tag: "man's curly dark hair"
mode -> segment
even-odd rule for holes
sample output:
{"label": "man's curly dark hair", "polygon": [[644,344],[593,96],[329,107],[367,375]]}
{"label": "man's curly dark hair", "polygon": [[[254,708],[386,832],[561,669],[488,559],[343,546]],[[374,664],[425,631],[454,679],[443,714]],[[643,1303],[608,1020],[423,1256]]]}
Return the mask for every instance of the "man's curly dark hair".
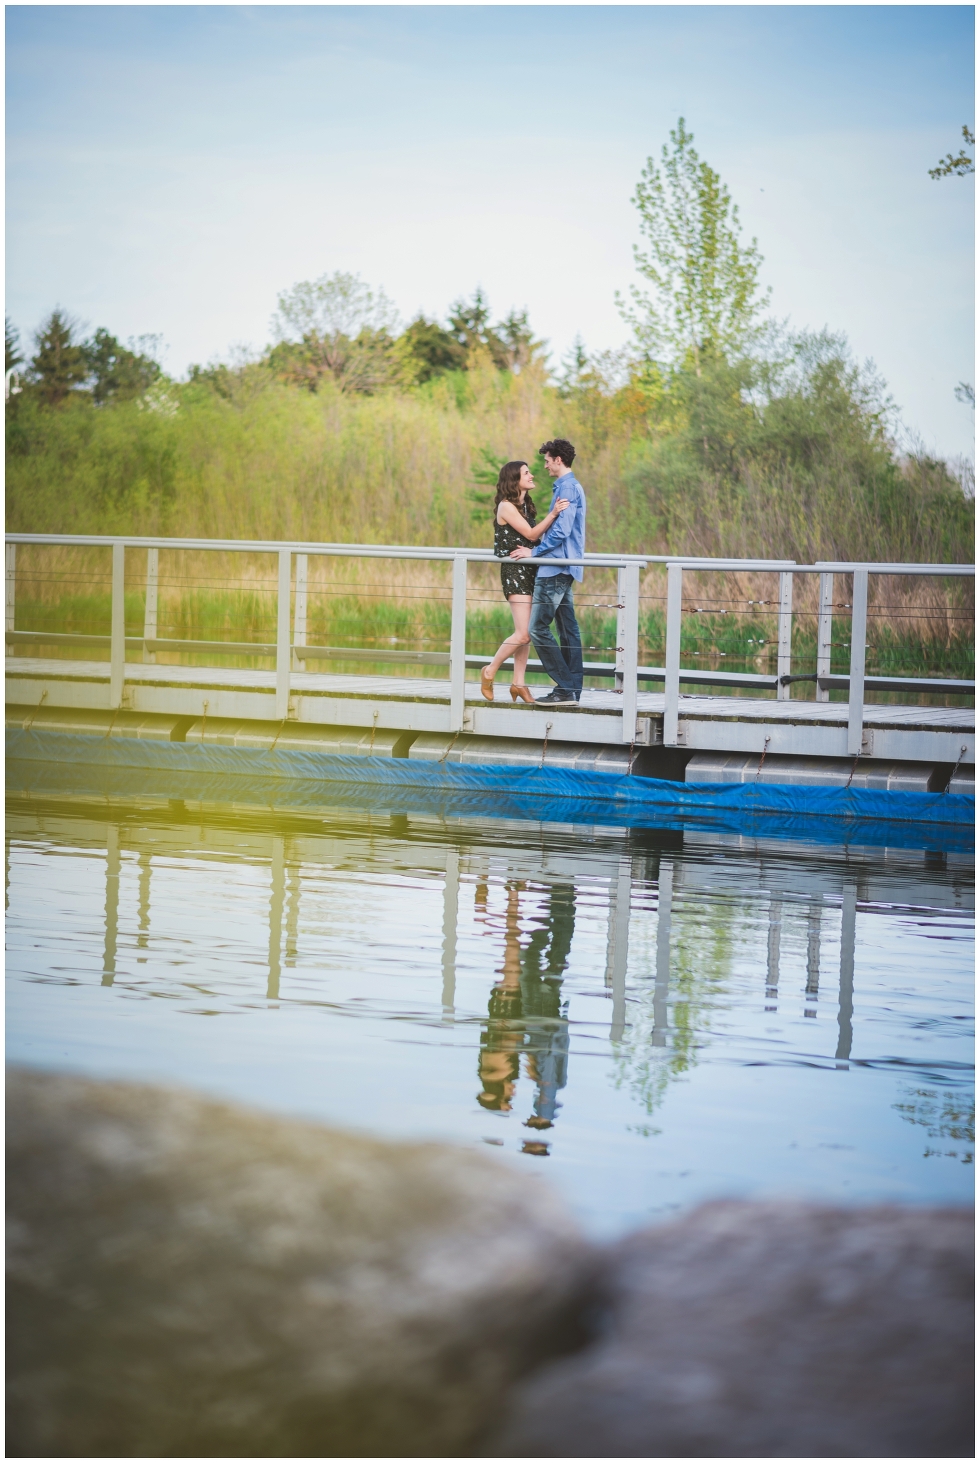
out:
{"label": "man's curly dark hair", "polygon": [[576,454],[574,446],[566,439],[549,439],[538,450],[541,455],[548,455],[554,458],[559,458],[567,468],[571,468]]}

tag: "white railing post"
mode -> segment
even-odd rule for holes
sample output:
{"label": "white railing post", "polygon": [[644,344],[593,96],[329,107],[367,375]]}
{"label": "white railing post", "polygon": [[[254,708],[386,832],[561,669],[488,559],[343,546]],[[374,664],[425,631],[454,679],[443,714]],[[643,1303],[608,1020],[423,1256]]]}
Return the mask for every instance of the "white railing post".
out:
{"label": "white railing post", "polygon": [[777,640],[777,700],[788,700],[791,696],[791,686],[781,684],[782,677],[792,674],[792,627],[793,605],[793,572],[782,571],[779,576],[779,606]]}
{"label": "white railing post", "polygon": [[112,573],[109,710],[118,710],[122,705],[125,669],[125,545],[121,542],[114,542],[112,546]]}
{"label": "white railing post", "polygon": [[275,718],[279,721],[286,721],[288,714],[290,686],[291,658],[290,635],[291,549],[279,549],[277,617],[276,702]]}
{"label": "white railing post", "polygon": [[158,628],[158,591],[159,569],[159,549],[150,547],[147,551],[147,560],[143,640],[143,664],[156,664],[156,654],[147,648],[147,641],[156,641]]}
{"label": "white railing post", "polygon": [[669,564],[667,570],[666,633],[665,660],[665,705],[663,731],[664,746],[678,746],[679,692],[682,604],[682,584],[683,566],[679,564]]}
{"label": "white railing post", "polygon": [[617,613],[623,616],[621,636],[617,643],[622,646],[622,677],[623,707],[622,738],[625,744],[635,741],[637,724],[637,698],[639,586],[640,582],[639,565],[633,562],[619,571],[621,594],[620,602],[626,607]]}
{"label": "white railing post", "polygon": [[297,554],[295,572],[295,596],[293,616],[293,669],[304,669],[304,664],[299,661],[295,654],[295,647],[305,647],[307,643],[308,566],[308,554]]}
{"label": "white railing post", "polygon": [[16,577],[16,544],[8,543],[5,547],[5,568],[6,572],[5,591],[5,630],[11,632],[15,631]]}
{"label": "white railing post", "polygon": [[829,689],[821,689],[820,678],[831,674],[831,648],[833,624],[833,603],[834,575],[830,573],[821,573],[819,577],[819,595],[817,633],[817,651],[816,670],[817,678],[816,701],[828,702],[830,698]]}
{"label": "white railing post", "polygon": [[455,555],[453,561],[452,584],[450,656],[450,705],[449,730],[454,733],[462,730],[465,708],[466,599],[468,562],[464,555]]}
{"label": "white railing post", "polygon": [[626,638],[626,572],[624,567],[620,567],[617,572],[617,600],[614,685],[615,691],[622,691],[624,684],[624,658]]}
{"label": "white railing post", "polygon": [[853,575],[848,715],[847,752],[849,756],[858,756],[862,748],[868,588],[868,569],[854,569]]}

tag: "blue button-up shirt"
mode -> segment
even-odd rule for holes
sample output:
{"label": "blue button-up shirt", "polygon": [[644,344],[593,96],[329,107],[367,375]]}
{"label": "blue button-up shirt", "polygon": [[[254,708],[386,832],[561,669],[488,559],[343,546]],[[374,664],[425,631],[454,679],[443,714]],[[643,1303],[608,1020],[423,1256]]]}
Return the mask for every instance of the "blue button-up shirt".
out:
{"label": "blue button-up shirt", "polygon": [[[554,481],[551,505],[560,497],[569,499],[569,507],[562,512],[533,549],[533,557],[540,562],[550,557],[567,558],[581,558],[585,552],[586,494],[572,472],[568,471]],[[569,572],[580,583],[583,579],[582,565],[549,567],[545,562],[540,564],[539,577],[549,577]]]}

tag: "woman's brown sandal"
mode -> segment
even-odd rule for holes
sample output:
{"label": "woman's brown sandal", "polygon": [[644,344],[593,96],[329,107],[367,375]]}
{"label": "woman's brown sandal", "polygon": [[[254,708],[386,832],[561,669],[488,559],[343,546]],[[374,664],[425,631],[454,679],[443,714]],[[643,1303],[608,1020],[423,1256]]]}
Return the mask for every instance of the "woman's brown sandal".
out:
{"label": "woman's brown sandal", "polygon": [[527,686],[523,684],[519,685],[512,683],[510,687],[510,693],[512,701],[522,700],[528,704],[534,704],[534,699]]}
{"label": "woman's brown sandal", "polygon": [[492,674],[488,677],[487,672],[489,668],[485,668],[481,671],[480,678],[480,686],[483,697],[489,702],[493,702],[494,698],[494,678]]}

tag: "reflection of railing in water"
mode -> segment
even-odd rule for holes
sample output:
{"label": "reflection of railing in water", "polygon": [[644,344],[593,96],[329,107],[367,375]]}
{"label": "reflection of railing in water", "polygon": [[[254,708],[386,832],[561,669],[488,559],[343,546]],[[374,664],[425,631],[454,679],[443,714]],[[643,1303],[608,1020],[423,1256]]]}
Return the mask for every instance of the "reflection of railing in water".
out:
{"label": "reflection of railing in water", "polygon": [[[608,892],[604,989],[611,1002],[609,1037],[614,1044],[622,1041],[629,1026],[628,970],[632,895],[637,880],[636,855],[619,856],[610,870],[608,858],[590,867],[588,859],[565,854],[547,877],[548,884],[585,875],[603,880]],[[294,965],[298,956],[302,881],[285,835],[272,832],[261,840],[268,849],[270,876],[266,999],[279,1001],[283,968]],[[661,854],[656,862],[657,917],[650,1045],[665,1050],[670,1044],[671,946],[674,896],[683,888],[683,863]],[[446,845],[442,851],[444,858],[441,963],[443,1020],[451,1024],[456,1019],[455,984],[461,872],[473,876],[475,850]],[[841,909],[836,1064],[846,1069],[852,1049],[856,922],[858,887],[854,879],[845,877],[840,888]],[[119,825],[110,822],[105,829],[106,846],[102,985],[112,986],[117,976],[122,850]],[[826,902],[811,901],[807,906],[804,1015],[810,1016],[819,993],[822,931]],[[782,927],[787,904],[784,895],[770,896],[766,953],[766,999],[773,1000],[779,992]],[[138,847],[137,963],[145,964],[149,948],[153,855]],[[510,854],[507,877],[543,879],[539,860]],[[649,878],[650,863],[642,865]]]}
{"label": "reflection of railing in water", "polygon": [[839,1033],[836,1054],[837,1066],[846,1067],[851,1054],[856,923],[857,890],[853,883],[845,882],[842,899],[840,962],[839,1007],[838,1023]]}

